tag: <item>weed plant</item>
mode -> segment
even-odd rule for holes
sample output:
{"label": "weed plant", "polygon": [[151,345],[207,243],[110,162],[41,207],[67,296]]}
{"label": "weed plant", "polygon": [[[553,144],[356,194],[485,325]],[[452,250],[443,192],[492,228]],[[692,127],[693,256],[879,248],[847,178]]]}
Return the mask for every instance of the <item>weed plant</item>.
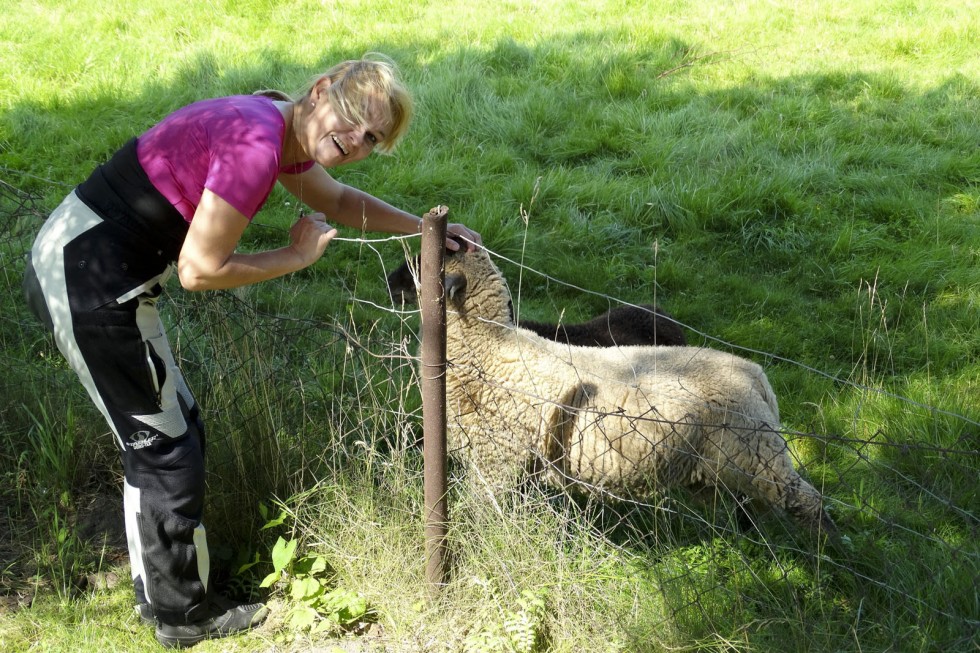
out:
{"label": "weed plant", "polygon": [[[620,0],[408,3],[239,0],[233,3],[9,0],[0,36],[0,358],[0,650],[143,650],[155,644],[135,616],[109,513],[93,532],[90,497],[118,497],[121,472],[108,428],[19,296],[24,256],[45,215],[99,162],[166,113],[195,99],[272,87],[293,91],[337,60],[381,50],[397,60],[416,95],[419,115],[399,152],[333,171],[342,180],[418,214],[439,203],[480,232],[511,284],[520,319],[578,321],[623,302],[660,304],[685,325],[691,343],[730,350],[764,364],[777,393],[791,454],[824,494],[846,540],[838,547],[805,535],[776,516],[741,510],[736,497],[669,492],[652,502],[566,496],[532,483],[493,504],[452,483],[449,580],[435,601],[425,586],[419,401],[415,374],[418,316],[391,306],[382,278],[419,244],[345,230],[320,263],[287,278],[231,292],[190,294],[171,283],[163,305],[172,345],[208,423],[209,500],[206,518],[218,584],[236,594],[268,597],[277,608],[267,626],[234,642],[239,650],[307,650],[354,637],[365,651],[975,651],[980,622],[978,515],[980,355],[980,65],[975,44],[980,16],[971,0],[699,3]],[[363,622],[309,630],[285,619],[298,605],[323,605],[284,588],[308,579],[368,606]],[[242,240],[244,251],[280,246],[301,208],[278,188]],[[319,573],[272,563],[278,538],[299,543],[295,560],[325,560]],[[286,517],[271,528],[259,505],[276,506]],[[268,595],[259,582],[275,569],[285,576]]]}

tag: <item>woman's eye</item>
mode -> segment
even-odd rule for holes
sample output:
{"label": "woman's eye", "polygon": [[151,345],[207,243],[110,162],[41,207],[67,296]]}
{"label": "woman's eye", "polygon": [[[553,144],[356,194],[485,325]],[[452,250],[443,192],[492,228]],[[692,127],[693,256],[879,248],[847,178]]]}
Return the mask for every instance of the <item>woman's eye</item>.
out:
{"label": "woman's eye", "polygon": [[378,141],[377,137],[372,133],[368,133],[366,136],[367,140],[373,145],[376,145]]}

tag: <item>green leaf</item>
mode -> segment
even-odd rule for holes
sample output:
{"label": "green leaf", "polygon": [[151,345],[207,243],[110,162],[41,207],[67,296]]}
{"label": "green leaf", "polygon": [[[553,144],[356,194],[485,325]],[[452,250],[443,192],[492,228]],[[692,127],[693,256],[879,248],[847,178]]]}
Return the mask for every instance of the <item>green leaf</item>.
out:
{"label": "green leaf", "polygon": [[266,530],[272,528],[282,525],[286,521],[288,514],[283,510],[276,518],[271,520],[267,520],[265,524],[260,528],[260,531]]}
{"label": "green leaf", "polygon": [[[311,634],[317,634],[325,632],[330,630],[333,628],[333,624],[330,622],[325,620],[321,620],[310,630]],[[344,653],[344,651],[337,647],[331,649],[332,653],[335,651],[339,651],[340,653]]]}
{"label": "green leaf", "polygon": [[341,625],[347,625],[363,617],[368,612],[367,600],[358,593],[342,588],[338,588],[325,594],[321,600],[321,604],[325,610],[329,610],[329,617]]}
{"label": "green leaf", "polygon": [[235,575],[240,575],[256,565],[260,563],[260,556],[257,551],[253,560],[245,563],[240,566],[237,571]]}
{"label": "green leaf", "polygon": [[273,571],[264,578],[260,585],[261,588],[269,587],[276,583],[281,576],[281,572]]}
{"label": "green leaf", "polygon": [[279,537],[272,551],[272,560],[275,570],[279,572],[283,571],[293,559],[297,546],[297,541],[294,539],[287,542],[281,537]]}
{"label": "green leaf", "polygon": [[309,603],[311,599],[314,599],[323,593],[323,589],[319,581],[313,578],[297,578],[292,581],[291,586],[291,595],[294,601],[301,601]]}
{"label": "green leaf", "polygon": [[305,630],[311,628],[318,618],[318,613],[313,608],[306,606],[299,606],[292,611],[289,622],[292,628]]}
{"label": "green leaf", "polygon": [[311,576],[315,576],[326,571],[327,567],[325,559],[321,556],[303,556],[294,566],[294,572],[298,575],[303,574]]}

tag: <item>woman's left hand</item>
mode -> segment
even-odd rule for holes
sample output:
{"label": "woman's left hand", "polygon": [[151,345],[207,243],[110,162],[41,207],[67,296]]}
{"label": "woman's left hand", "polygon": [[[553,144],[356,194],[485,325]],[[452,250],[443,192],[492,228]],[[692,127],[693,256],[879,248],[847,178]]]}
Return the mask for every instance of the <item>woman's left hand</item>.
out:
{"label": "woman's left hand", "polygon": [[460,248],[459,242],[451,238],[455,235],[465,241],[468,251],[473,251],[482,245],[482,238],[480,234],[460,223],[449,223],[447,226],[447,248],[453,251],[458,251]]}
{"label": "woman's left hand", "polygon": [[[447,232],[446,237],[446,248],[450,251],[458,251],[462,246],[460,241],[464,241],[467,251],[473,251],[482,245],[482,238],[479,233],[467,227],[461,223],[448,223],[446,228]],[[420,232],[424,221],[429,216],[438,216],[443,217],[447,216],[450,210],[448,206],[439,205],[429,210],[423,218],[418,224]]]}

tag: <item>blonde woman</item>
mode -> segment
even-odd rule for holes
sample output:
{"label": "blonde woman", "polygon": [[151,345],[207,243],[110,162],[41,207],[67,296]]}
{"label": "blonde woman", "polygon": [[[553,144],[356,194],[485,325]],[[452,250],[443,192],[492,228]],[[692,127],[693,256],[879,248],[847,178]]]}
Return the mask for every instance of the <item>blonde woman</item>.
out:
{"label": "blonde woman", "polygon": [[[318,261],[337,232],[327,220],[369,231],[419,233],[421,219],[332,178],[326,170],[394,149],[406,133],[412,114],[412,100],[389,60],[373,57],[341,63],[317,78],[298,101],[275,91],[205,100],[183,107],[128,143],[80,184],[46,221],[33,246],[25,282],[29,304],[54,332],[56,342],[110,425],[123,460],[126,528],[138,611],[142,619],[156,625],[156,639],[166,647],[181,647],[248,629],[266,617],[266,606],[241,604],[219,597],[209,586],[209,559],[202,517],[205,484],[204,428],[196,402],[178,370],[155,305],[164,282],[174,269],[187,290],[224,289],[256,283],[304,268]],[[256,253],[237,253],[238,242],[277,181],[314,212],[301,217],[289,231],[289,243],[280,248]],[[479,244],[480,235],[460,224],[449,224],[449,233]],[[458,249],[457,241],[447,240],[447,248]]]}

